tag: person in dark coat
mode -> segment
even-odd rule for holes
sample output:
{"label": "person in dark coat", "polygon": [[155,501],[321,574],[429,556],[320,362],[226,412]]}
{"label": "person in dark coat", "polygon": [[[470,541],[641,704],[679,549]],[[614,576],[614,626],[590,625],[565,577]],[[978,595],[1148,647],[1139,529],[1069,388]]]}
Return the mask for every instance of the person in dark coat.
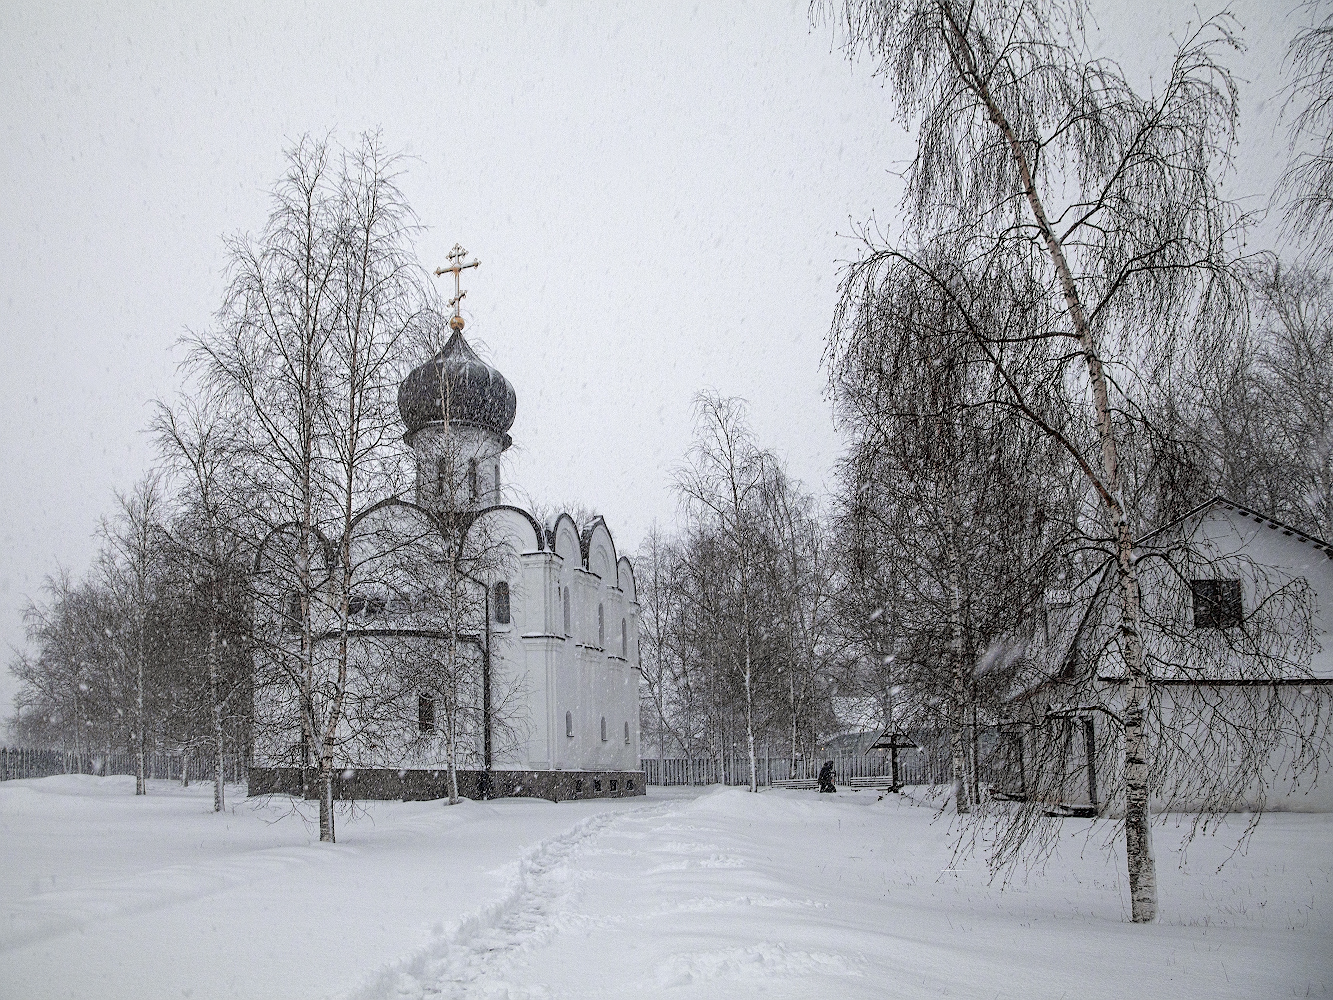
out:
{"label": "person in dark coat", "polygon": [[825,762],[820,771],[818,776],[819,790],[822,793],[826,792],[831,793],[837,791],[833,781],[834,768],[834,764],[831,760]]}

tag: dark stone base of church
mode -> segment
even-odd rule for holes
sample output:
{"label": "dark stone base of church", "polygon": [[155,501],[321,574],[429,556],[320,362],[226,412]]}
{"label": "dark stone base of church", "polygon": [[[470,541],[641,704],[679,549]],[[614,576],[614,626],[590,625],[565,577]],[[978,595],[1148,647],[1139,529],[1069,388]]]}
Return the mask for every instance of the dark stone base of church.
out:
{"label": "dark stone base of church", "polygon": [[[553,801],[645,795],[644,773],[637,771],[496,771],[460,770],[457,775],[460,796],[472,799],[512,797],[537,797]],[[342,800],[432,800],[448,797],[449,777],[447,769],[375,769],[360,768],[334,772],[334,798]],[[307,772],[307,779],[303,784],[301,768],[250,767],[247,795],[282,794],[318,798],[318,773],[313,770]]]}

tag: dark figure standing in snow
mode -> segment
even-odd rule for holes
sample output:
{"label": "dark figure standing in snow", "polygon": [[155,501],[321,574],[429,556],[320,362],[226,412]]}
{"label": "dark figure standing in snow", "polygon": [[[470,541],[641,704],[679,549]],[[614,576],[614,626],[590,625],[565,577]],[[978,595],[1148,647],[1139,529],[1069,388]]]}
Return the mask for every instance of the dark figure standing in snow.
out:
{"label": "dark figure standing in snow", "polygon": [[831,793],[837,791],[833,781],[834,765],[832,760],[825,762],[819,773],[818,779],[819,785],[819,791],[822,793],[826,792]]}

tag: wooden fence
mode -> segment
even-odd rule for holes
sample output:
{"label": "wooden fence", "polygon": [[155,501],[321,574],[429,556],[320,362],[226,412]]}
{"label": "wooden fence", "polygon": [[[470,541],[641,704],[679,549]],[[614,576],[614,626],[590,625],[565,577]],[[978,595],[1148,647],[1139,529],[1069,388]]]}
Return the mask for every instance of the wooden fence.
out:
{"label": "wooden fence", "polygon": [[[891,756],[887,753],[845,753],[831,752],[802,757],[757,757],[757,781],[762,787],[784,779],[815,779],[828,759],[834,762],[834,784],[847,784],[851,778],[890,778],[892,774]],[[749,785],[750,776],[748,756],[733,755],[725,758],[642,758],[641,762],[646,784],[671,786],[716,784]],[[899,752],[898,777],[901,785],[946,784],[952,779],[952,748],[947,742],[937,741],[918,750],[905,749]],[[993,784],[1001,780],[999,762],[983,749],[979,763],[980,781]]]}
{"label": "wooden fence", "polygon": [[[47,777],[64,774],[85,774],[103,776],[137,774],[137,755],[123,752],[86,752],[79,754],[69,751],[16,748],[0,749],[0,780]],[[190,781],[199,782],[212,781],[214,774],[214,758],[210,755],[173,752],[149,752],[145,760],[147,778],[181,780],[183,770]],[[245,757],[238,754],[224,755],[224,779],[231,784],[245,781],[247,771]]]}
{"label": "wooden fence", "polygon": [[[891,760],[887,755],[871,754],[835,754],[828,757],[795,758],[794,764],[790,757],[757,757],[756,776],[760,787],[788,778],[815,779],[826,760],[834,760],[834,783],[846,783],[853,777],[887,777],[891,775]],[[749,756],[731,756],[722,758],[645,758],[640,761],[648,785],[705,785],[709,784],[748,785],[750,780]],[[930,754],[902,753],[899,762],[899,779],[901,784],[933,784],[938,780],[947,780],[948,770],[940,767]]]}

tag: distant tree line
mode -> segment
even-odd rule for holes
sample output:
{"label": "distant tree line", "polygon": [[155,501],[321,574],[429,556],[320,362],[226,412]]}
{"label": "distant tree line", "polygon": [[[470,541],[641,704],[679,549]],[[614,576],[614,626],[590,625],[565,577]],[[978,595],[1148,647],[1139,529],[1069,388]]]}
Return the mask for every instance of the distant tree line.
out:
{"label": "distant tree line", "polygon": [[65,571],[48,579],[40,598],[30,603],[24,616],[33,653],[18,653],[9,667],[21,683],[10,728],[12,737],[28,746],[63,748],[81,754],[128,752],[138,757],[137,789],[142,793],[147,751],[169,751],[208,758],[246,751],[250,739],[251,691],[250,639],[252,611],[247,568],[235,547],[210,563],[200,557],[202,511],[187,495],[166,493],[160,475],[150,475],[117,500],[116,512],[102,524],[100,552],[91,570],[80,579]]}

